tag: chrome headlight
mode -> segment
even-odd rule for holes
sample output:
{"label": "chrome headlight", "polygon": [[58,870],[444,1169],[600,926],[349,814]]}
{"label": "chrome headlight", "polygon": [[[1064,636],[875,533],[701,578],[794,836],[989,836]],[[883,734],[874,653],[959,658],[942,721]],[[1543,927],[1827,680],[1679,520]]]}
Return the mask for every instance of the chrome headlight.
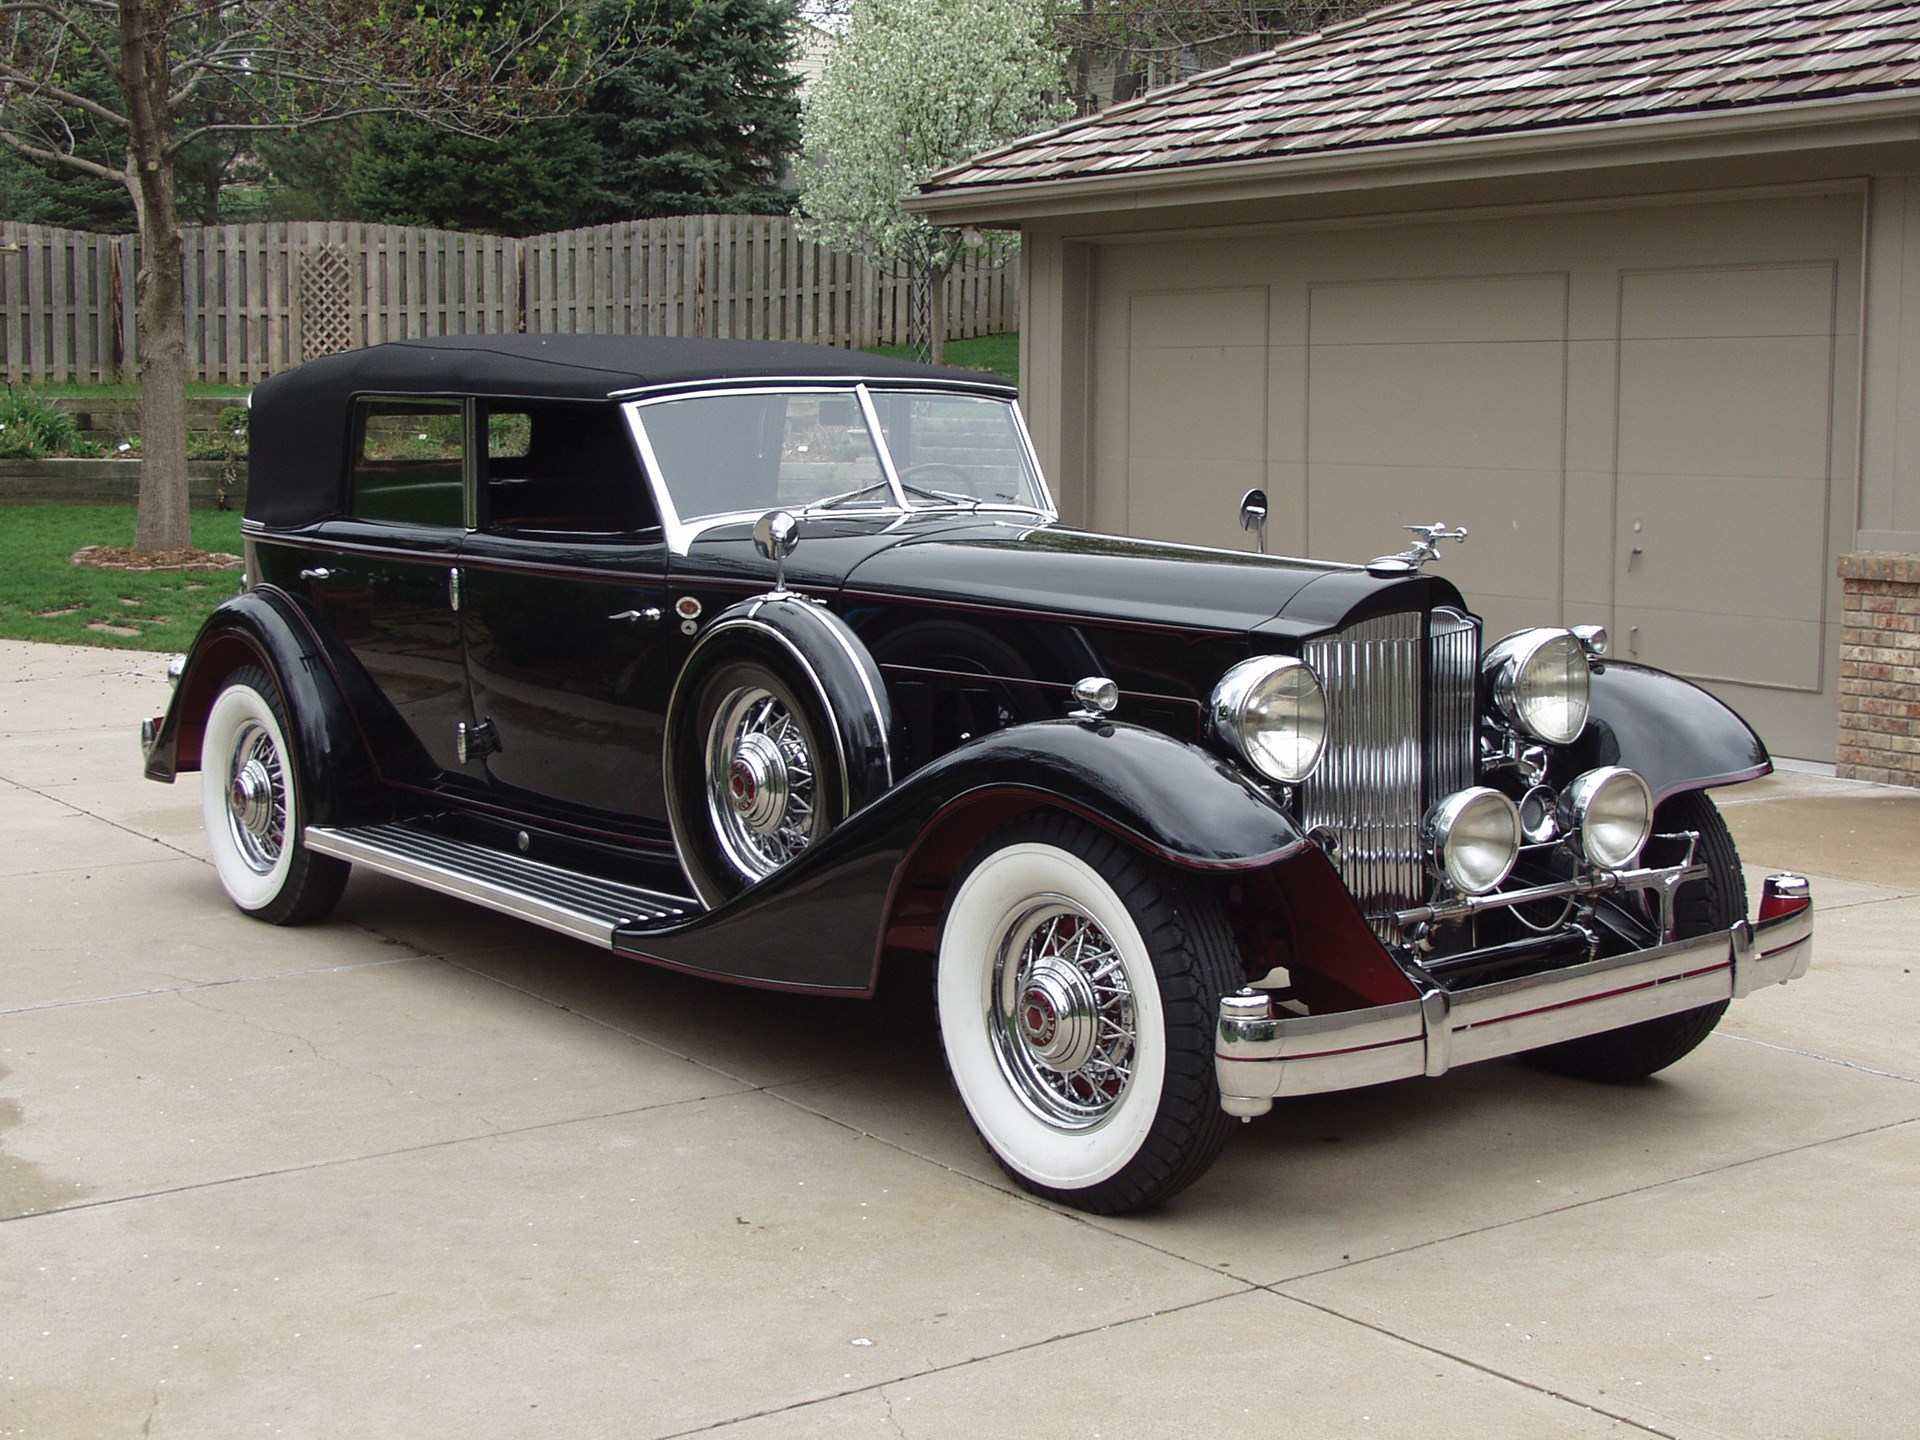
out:
{"label": "chrome headlight", "polygon": [[1601,869],[1616,870],[1629,866],[1639,854],[1652,831],[1653,799],[1646,781],[1631,769],[1607,767],[1585,772],[1574,780],[1562,797],[1563,827],[1577,835],[1588,862]]}
{"label": "chrome headlight", "polygon": [[1241,760],[1263,777],[1281,783],[1298,783],[1315,768],[1326,738],[1326,711],[1324,693],[1312,667],[1292,656],[1259,656],[1240,662],[1229,669],[1212,692],[1210,716],[1214,730]]}
{"label": "chrome headlight", "polygon": [[1591,668],[1586,650],[1574,634],[1566,629],[1540,628],[1510,634],[1488,650],[1482,664],[1496,708],[1526,735],[1551,745],[1569,745],[1582,733],[1588,716]]}
{"label": "chrome headlight", "polygon": [[1521,839],[1521,821],[1516,805],[1505,794],[1487,787],[1475,787],[1457,792],[1434,805],[1423,822],[1422,834],[1431,867],[1465,894],[1488,894],[1507,878],[1517,858]]}

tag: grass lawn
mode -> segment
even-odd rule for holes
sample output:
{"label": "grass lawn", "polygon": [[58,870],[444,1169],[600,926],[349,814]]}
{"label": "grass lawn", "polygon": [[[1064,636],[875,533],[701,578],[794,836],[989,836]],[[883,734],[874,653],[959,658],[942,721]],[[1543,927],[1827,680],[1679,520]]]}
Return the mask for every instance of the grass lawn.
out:
{"label": "grass lawn", "polygon": [[[52,383],[32,382],[17,387],[45,398],[78,399],[102,402],[137,403],[141,395],[141,387],[136,384]],[[189,398],[243,398],[250,393],[252,386],[192,382],[186,387]]]}
{"label": "grass lawn", "polygon": [[[1017,382],[1019,377],[1019,334],[1015,332],[997,335],[950,341],[946,344],[944,364],[954,367],[991,371],[1010,381]],[[881,346],[870,352],[900,358],[908,358],[909,352],[907,346]]]}
{"label": "grass lawn", "polygon": [[[0,505],[0,638],[167,652],[187,650],[207,613],[237,591],[239,570],[148,572],[97,569],[70,564],[70,555],[88,545],[124,546],[132,543],[136,516],[132,505]],[[194,511],[190,520],[195,548],[240,554],[239,512]]]}

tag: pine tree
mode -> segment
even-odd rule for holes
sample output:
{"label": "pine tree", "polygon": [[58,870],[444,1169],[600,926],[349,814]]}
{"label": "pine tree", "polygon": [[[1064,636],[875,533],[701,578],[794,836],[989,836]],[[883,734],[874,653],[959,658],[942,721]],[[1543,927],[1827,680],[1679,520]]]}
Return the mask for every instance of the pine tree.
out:
{"label": "pine tree", "polygon": [[800,140],[799,76],[791,69],[799,15],[796,0],[661,0],[636,21],[624,0],[600,0],[589,13],[597,44],[619,37],[606,74],[593,89],[580,121],[600,150],[600,180],[587,198],[585,224],[649,216],[708,213],[785,213],[794,199],[781,181]]}

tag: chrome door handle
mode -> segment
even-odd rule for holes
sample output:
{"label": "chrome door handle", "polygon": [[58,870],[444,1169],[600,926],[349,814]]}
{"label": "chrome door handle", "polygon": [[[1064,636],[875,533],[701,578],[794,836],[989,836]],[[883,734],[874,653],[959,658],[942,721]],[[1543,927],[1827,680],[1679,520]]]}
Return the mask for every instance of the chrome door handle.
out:
{"label": "chrome door handle", "polygon": [[299,578],[311,581],[324,581],[335,578],[344,578],[346,571],[325,567],[313,567],[299,570]]}
{"label": "chrome door handle", "polygon": [[618,612],[607,617],[609,620],[630,623],[657,623],[663,614],[658,607],[648,607],[644,609],[637,609]]}

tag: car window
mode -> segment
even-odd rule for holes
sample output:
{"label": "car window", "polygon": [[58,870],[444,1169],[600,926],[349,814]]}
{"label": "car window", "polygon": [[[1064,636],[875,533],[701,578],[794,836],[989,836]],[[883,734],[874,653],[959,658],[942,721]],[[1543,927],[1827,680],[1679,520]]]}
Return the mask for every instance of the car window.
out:
{"label": "car window", "polygon": [[919,506],[957,500],[1044,507],[1044,500],[1011,406],[999,400],[976,396],[874,391],[873,398],[885,442],[911,504]]}
{"label": "car window", "polygon": [[356,405],[356,447],[352,477],[350,511],[355,518],[456,528],[463,524],[465,453],[463,408],[458,401],[402,401],[366,400]]}
{"label": "car window", "polygon": [[892,506],[880,457],[855,395],[849,392],[767,392],[691,397],[643,405],[638,411],[655,459],[681,519],[784,507],[797,509],[842,495],[878,506]]}
{"label": "car window", "polygon": [[658,520],[629,431],[618,407],[608,403],[490,401],[481,403],[486,447],[481,477],[484,499],[483,526],[499,532],[621,535],[657,527]]}

